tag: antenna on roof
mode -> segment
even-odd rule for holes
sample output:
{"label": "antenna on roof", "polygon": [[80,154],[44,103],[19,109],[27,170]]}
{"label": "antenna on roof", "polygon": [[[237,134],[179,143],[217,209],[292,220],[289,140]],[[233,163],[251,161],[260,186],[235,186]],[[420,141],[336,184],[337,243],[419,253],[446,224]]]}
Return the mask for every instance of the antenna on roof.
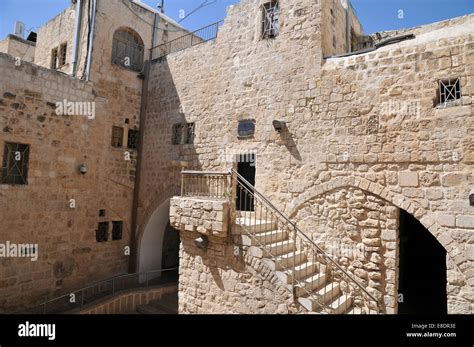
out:
{"label": "antenna on roof", "polygon": [[161,0],[159,4],[157,6],[161,13],[164,13],[164,0]]}

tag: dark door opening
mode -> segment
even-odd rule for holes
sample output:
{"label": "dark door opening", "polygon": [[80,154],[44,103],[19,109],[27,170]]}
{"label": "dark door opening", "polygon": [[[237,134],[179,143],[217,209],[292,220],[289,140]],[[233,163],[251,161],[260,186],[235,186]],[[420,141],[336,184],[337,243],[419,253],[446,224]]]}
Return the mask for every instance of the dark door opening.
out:
{"label": "dark door opening", "polygon": [[446,286],[447,282],[446,267],[446,250],[426,228],[415,218],[403,210],[400,210],[400,251],[399,274],[399,296],[398,313],[415,314],[447,314],[447,295]]}
{"label": "dark door opening", "polygon": [[172,281],[178,279],[179,255],[180,240],[179,231],[172,227],[169,221],[168,222],[165,229],[162,246],[162,270],[171,269],[173,270],[163,272],[163,278]]}
{"label": "dark door opening", "polygon": [[236,206],[237,210],[242,211],[254,211],[254,207],[253,188],[255,186],[256,166],[255,154],[241,154],[237,156],[237,171],[250,185],[250,186],[239,179],[238,181],[239,185],[237,189],[237,197]]}

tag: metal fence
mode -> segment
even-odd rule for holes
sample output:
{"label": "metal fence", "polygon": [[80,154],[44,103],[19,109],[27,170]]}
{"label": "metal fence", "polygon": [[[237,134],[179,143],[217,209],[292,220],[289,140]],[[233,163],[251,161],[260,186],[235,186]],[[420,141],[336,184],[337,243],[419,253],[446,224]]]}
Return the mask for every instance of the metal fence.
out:
{"label": "metal fence", "polygon": [[148,288],[177,282],[178,275],[177,274],[178,268],[165,269],[138,273],[120,275],[88,286],[67,294],[47,301],[35,308],[20,313],[29,314],[55,314],[80,312],[86,306],[106,298],[112,297],[128,290]]}
{"label": "metal fence", "polygon": [[220,26],[223,24],[223,20],[217,22],[204,27],[190,33],[177,38],[165,43],[159,45],[152,48],[152,60],[158,59],[163,57],[169,54],[177,52],[194,46],[214,39],[217,37]]}

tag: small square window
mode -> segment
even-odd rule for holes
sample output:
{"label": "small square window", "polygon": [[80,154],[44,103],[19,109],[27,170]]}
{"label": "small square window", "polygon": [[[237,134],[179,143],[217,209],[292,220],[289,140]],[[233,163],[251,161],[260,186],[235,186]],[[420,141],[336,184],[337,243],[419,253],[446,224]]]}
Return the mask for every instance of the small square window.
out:
{"label": "small square window", "polygon": [[137,130],[129,129],[128,132],[128,140],[127,144],[129,149],[137,149],[138,147],[139,131]]}
{"label": "small square window", "polygon": [[439,80],[439,100],[440,104],[444,104],[455,101],[461,99],[461,90],[459,77],[455,79],[443,80]]}
{"label": "small square window", "polygon": [[186,129],[186,139],[185,143],[188,144],[192,144],[194,143],[195,131],[195,123],[187,123],[186,125],[185,123]]}
{"label": "small square window", "polygon": [[99,217],[105,217],[106,215],[106,210],[104,209],[100,209],[99,212]]}
{"label": "small square window", "polygon": [[51,59],[50,68],[53,69],[57,69],[58,67],[58,48],[53,48],[51,54]]}
{"label": "small square window", "polygon": [[277,37],[279,33],[279,18],[280,12],[279,5],[278,1],[272,1],[263,5],[263,14],[262,25],[263,29],[262,32],[262,36],[264,39],[273,38]]}
{"label": "small square window", "polygon": [[98,230],[96,232],[96,241],[99,242],[105,242],[108,240],[108,236],[109,222],[99,222],[98,226]]}
{"label": "small square window", "polygon": [[1,174],[1,184],[18,185],[24,185],[28,184],[27,180],[28,174],[29,152],[29,145],[24,144],[12,143],[5,143],[4,148],[4,152],[2,169]]}
{"label": "small square window", "polygon": [[67,50],[67,43],[64,43],[60,45],[59,56],[59,67],[61,67],[65,65],[66,64]]}
{"label": "small square window", "polygon": [[173,125],[172,134],[172,144],[175,145],[181,144],[182,139],[183,125],[184,124],[178,123],[180,124],[175,124]]}
{"label": "small square window", "polygon": [[112,240],[120,240],[122,239],[123,225],[123,221],[113,221],[112,224]]}
{"label": "small square window", "polygon": [[113,147],[122,147],[123,145],[123,128],[121,127],[112,126],[112,141],[111,143]]}

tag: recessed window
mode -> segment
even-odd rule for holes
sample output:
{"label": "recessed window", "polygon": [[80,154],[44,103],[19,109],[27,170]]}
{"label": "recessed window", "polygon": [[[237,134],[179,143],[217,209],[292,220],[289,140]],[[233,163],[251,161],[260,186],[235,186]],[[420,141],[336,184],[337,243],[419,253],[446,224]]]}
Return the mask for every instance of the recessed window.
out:
{"label": "recessed window", "polygon": [[441,80],[439,82],[439,104],[446,104],[461,99],[461,90],[459,77],[455,79]]}
{"label": "recessed window", "polygon": [[172,144],[175,145],[181,144],[182,135],[183,129],[183,124],[179,123],[181,124],[174,124],[172,130]]}
{"label": "recessed window", "polygon": [[99,212],[99,217],[105,217],[106,215],[106,210],[104,209],[100,209]]}
{"label": "recessed window", "polygon": [[57,62],[58,64],[58,48],[53,48],[51,52],[51,61],[50,65],[51,69],[57,69],[58,67]]}
{"label": "recessed window", "polygon": [[129,149],[137,149],[138,145],[138,138],[139,132],[138,130],[130,129],[128,131],[128,140],[127,145]]}
{"label": "recessed window", "polygon": [[133,71],[140,72],[142,68],[144,56],[144,45],[142,40],[138,34],[131,29],[123,28],[115,31],[113,38],[112,61],[115,64]]}
{"label": "recessed window", "polygon": [[98,224],[98,228],[96,231],[96,241],[99,242],[105,242],[108,240],[108,236],[109,222],[99,222]]}
{"label": "recessed window", "polygon": [[255,131],[255,121],[253,120],[240,120],[238,124],[238,137],[241,138],[246,138],[251,137],[254,135]]}
{"label": "recessed window", "polygon": [[67,43],[64,43],[60,45],[59,56],[59,67],[61,67],[66,64],[67,48]]}
{"label": "recessed window", "polygon": [[271,38],[275,38],[279,33],[279,16],[280,12],[279,5],[278,1],[272,1],[263,5],[263,11],[262,28],[263,26],[262,37],[265,39]]}
{"label": "recessed window", "polygon": [[185,143],[188,144],[192,144],[194,143],[195,131],[195,123],[187,123],[185,126],[186,132],[186,136]]}
{"label": "recessed window", "polygon": [[123,225],[123,221],[113,221],[112,224],[112,240],[120,240],[122,239]]}
{"label": "recessed window", "polygon": [[113,147],[122,147],[123,145],[123,128],[121,127],[112,126],[112,141],[111,143]]}
{"label": "recessed window", "polygon": [[4,152],[2,169],[1,182],[2,184],[17,185],[24,185],[28,184],[27,181],[28,172],[29,152],[29,145],[24,144],[12,143],[5,143],[4,148]]}

